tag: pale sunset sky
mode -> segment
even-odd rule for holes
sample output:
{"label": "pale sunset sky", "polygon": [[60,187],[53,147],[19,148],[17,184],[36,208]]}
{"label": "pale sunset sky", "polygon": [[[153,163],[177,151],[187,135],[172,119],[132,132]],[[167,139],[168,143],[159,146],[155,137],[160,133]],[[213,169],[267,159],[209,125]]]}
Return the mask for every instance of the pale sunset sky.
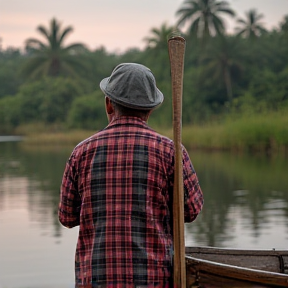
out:
{"label": "pale sunset sky", "polygon": [[[62,23],[62,27],[72,26],[74,30],[67,38],[67,44],[75,42],[80,42],[85,44],[92,50],[104,46],[109,52],[124,52],[130,48],[142,48],[146,45],[142,38],[149,36],[151,28],[160,28],[163,23],[170,25],[174,25],[178,19],[175,16],[176,11],[180,8],[185,0],[67,0],[0,0],[0,36],[2,49],[9,47],[20,48],[24,48],[24,43],[27,38],[34,37],[43,40],[36,30],[37,26],[41,24],[48,28],[50,20],[54,17]],[[263,22],[268,29],[278,27],[279,23],[283,20],[284,15],[288,15],[288,0],[227,0],[231,7],[237,14],[237,16],[243,18],[245,12],[253,8],[257,9],[258,12],[264,14]],[[228,31],[234,31],[235,20],[227,20],[227,27]]]}

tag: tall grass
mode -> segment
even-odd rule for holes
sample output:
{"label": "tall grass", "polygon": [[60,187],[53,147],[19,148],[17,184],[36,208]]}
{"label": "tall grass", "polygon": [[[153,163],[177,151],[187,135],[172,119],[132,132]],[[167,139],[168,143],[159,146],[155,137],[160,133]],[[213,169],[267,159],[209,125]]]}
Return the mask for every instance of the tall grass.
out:
{"label": "tall grass", "polygon": [[214,149],[223,150],[252,151],[268,152],[269,151],[284,151],[288,149],[288,114],[283,112],[284,113],[269,112],[269,113],[258,115],[244,115],[237,117],[228,117],[220,123],[208,124],[201,126],[191,126],[183,128],[183,143],[190,148]]}

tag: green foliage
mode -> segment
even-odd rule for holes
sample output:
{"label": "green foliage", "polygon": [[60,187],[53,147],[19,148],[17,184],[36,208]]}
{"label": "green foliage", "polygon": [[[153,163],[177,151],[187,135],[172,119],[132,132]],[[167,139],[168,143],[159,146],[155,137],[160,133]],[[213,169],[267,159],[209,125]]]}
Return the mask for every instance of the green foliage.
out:
{"label": "green foliage", "polygon": [[99,91],[93,93],[76,98],[73,102],[70,110],[68,115],[67,122],[69,127],[75,129],[98,130],[103,129],[108,124],[107,119],[105,112],[105,100],[103,93]]}
{"label": "green foliage", "polygon": [[73,99],[81,94],[81,88],[76,82],[71,79],[65,78],[59,78],[55,79],[51,78],[43,78],[45,79],[23,86],[19,93],[20,93],[22,101],[21,103],[23,111],[22,118],[24,122],[34,121],[37,119],[41,120],[45,123],[51,123],[64,121],[68,112],[69,112]]}
{"label": "green foliage", "polygon": [[0,122],[2,127],[15,127],[21,123],[40,122],[49,124],[59,122],[64,122],[69,111],[73,100],[82,93],[81,86],[74,80],[66,78],[44,78],[41,80],[30,83],[21,86],[17,95],[15,96],[6,97],[0,100]]}
{"label": "green foliage", "polygon": [[232,115],[236,118],[240,115],[250,116],[256,113],[260,113],[259,114],[268,112],[267,111],[267,103],[264,101],[257,101],[252,95],[250,92],[247,92],[242,96],[234,99],[229,107],[230,109],[230,115],[228,116]]}
{"label": "green foliage", "polygon": [[160,107],[157,108],[151,115],[149,119],[149,124],[153,125],[152,126],[160,128],[163,127],[167,128],[172,126],[172,101],[171,88],[171,84],[167,82],[157,82],[158,87],[162,92],[164,96],[164,100]]}
{"label": "green foliage", "polygon": [[7,134],[12,132],[9,131],[13,131],[21,122],[21,116],[22,112],[20,104],[19,106],[20,99],[19,95],[11,97],[5,97],[1,99],[0,100],[0,133]]}
{"label": "green foliage", "polygon": [[23,80],[22,79],[19,72],[19,66],[20,68],[22,64],[24,60],[24,59],[20,53],[20,51],[16,49],[9,48],[5,51],[1,51],[0,49],[0,99],[5,96],[9,95],[13,95],[17,93],[17,91]]}
{"label": "green foliage", "polygon": [[93,51],[84,55],[79,55],[79,61],[85,63],[86,69],[79,71],[79,74],[81,77],[81,81],[83,81],[82,79],[86,79],[89,84],[90,82],[91,88],[88,92],[91,92],[95,90],[95,86],[98,90],[100,81],[105,77],[109,75],[114,67],[122,61],[119,60],[119,56],[113,54],[109,54],[104,47],[100,47],[100,48]]}
{"label": "green foliage", "polygon": [[[288,99],[288,67],[279,73],[275,73],[272,71],[267,69],[267,70],[260,71],[255,75],[251,81],[249,88],[250,93],[254,96],[257,102],[261,102],[265,101],[271,108],[276,108],[282,105],[283,101]],[[277,89],[274,88],[277,87]]]}

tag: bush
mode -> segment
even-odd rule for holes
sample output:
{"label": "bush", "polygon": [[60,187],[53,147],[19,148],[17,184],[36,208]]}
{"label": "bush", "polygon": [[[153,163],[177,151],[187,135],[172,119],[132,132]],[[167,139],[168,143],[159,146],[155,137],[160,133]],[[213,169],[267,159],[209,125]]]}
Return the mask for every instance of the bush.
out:
{"label": "bush", "polygon": [[45,123],[49,124],[57,122],[61,122],[65,120],[68,112],[74,99],[81,94],[81,86],[73,79],[57,77],[59,78],[43,78],[42,80],[27,84],[21,87],[19,92],[21,100],[22,116],[23,123],[34,121],[42,121]]}
{"label": "bush", "polygon": [[74,80],[67,78],[44,78],[41,80],[30,83],[21,86],[17,95],[13,96],[7,96],[1,99],[0,100],[0,120],[1,130],[12,130],[20,124],[35,123],[41,122],[45,124],[50,124],[64,122],[66,119],[72,103],[75,98],[81,93],[81,86]]}
{"label": "bush", "polygon": [[69,128],[81,129],[98,130],[103,129],[108,124],[105,109],[105,100],[103,93],[99,91],[83,96],[76,98],[73,102],[70,110],[67,117],[67,123]]}
{"label": "bush", "polygon": [[9,96],[4,98],[0,99],[0,133],[7,134],[20,124],[21,112],[19,96]]}

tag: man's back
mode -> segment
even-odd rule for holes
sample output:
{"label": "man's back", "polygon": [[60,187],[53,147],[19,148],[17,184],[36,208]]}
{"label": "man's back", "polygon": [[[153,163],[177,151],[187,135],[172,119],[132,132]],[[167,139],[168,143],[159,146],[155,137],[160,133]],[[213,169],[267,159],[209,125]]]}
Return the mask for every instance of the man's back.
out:
{"label": "man's back", "polygon": [[[172,166],[173,144],[167,138],[161,137],[147,127],[146,123],[139,119],[122,117],[109,125],[106,129],[82,143],[74,151],[75,159],[71,158],[69,171],[75,170],[77,177],[78,191],[81,197],[80,235],[77,248],[76,267],[76,276],[79,284],[90,283],[101,284],[109,282],[124,283],[135,283],[144,285],[166,281],[170,276],[172,249],[172,241],[170,228],[169,199],[171,188]],[[72,189],[64,183],[62,189]]]}
{"label": "man's back", "polygon": [[[174,147],[172,141],[156,133],[148,127],[146,123],[137,118],[122,117],[112,122],[106,129],[78,145],[75,149],[66,168],[66,176],[62,186],[62,190],[71,191],[71,183],[78,183],[76,189],[80,196],[80,229],[76,255],[76,278],[77,284],[99,284],[119,283],[135,285],[150,285],[154,286],[158,284],[162,287],[170,279],[173,252],[170,219],[170,211],[173,182]],[[67,219],[59,220],[65,225]]]}

